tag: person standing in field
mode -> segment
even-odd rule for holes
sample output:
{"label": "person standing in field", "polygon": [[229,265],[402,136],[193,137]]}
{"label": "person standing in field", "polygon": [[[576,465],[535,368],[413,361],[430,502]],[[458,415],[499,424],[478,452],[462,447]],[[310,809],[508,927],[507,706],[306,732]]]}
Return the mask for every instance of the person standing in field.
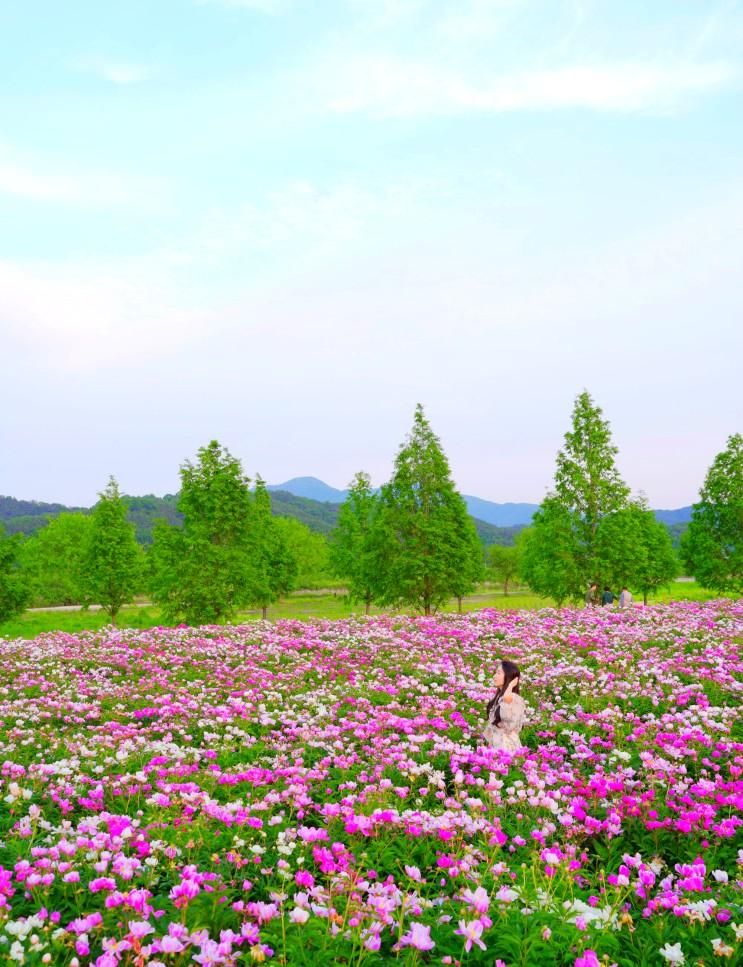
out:
{"label": "person standing in field", "polygon": [[625,609],[631,607],[633,597],[631,593],[626,586],[623,586],[619,598],[619,609]]}
{"label": "person standing in field", "polygon": [[494,677],[495,693],[486,708],[487,723],[483,733],[486,742],[494,749],[518,750],[521,746],[520,730],[525,720],[526,706],[519,693],[520,672],[517,664],[503,659],[499,664]]}
{"label": "person standing in field", "polygon": [[593,607],[597,605],[598,601],[598,587],[596,583],[592,581],[587,591],[585,597],[585,607]]}
{"label": "person standing in field", "polygon": [[613,604],[615,597],[614,595],[608,586],[605,586],[604,590],[601,597],[601,606],[604,607],[610,606]]}

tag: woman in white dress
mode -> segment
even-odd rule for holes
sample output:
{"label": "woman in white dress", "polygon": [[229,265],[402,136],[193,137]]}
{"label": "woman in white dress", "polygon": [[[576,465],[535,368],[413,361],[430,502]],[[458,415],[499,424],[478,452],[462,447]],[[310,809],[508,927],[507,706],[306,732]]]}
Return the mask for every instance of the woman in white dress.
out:
{"label": "woman in white dress", "polygon": [[520,672],[517,664],[503,659],[497,668],[494,679],[496,690],[495,694],[487,706],[487,722],[483,735],[488,744],[495,749],[518,750],[521,746],[519,733],[525,719],[525,703],[519,693]]}

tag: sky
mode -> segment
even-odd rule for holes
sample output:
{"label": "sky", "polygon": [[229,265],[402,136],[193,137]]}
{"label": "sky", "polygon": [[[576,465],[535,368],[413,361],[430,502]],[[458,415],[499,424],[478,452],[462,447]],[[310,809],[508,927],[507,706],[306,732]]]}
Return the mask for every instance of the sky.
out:
{"label": "sky", "polygon": [[658,509],[690,504],[729,434],[743,431],[743,3],[724,0],[191,0],[132,0],[114,4],[88,0],[29,0],[0,7],[0,495],[90,506],[112,473],[127,494],[176,492],[179,466],[214,438],[270,483],[310,474],[341,488],[362,468],[383,484],[420,402],[443,445],[460,491],[496,501],[540,501],[550,487],[575,397],[586,388],[610,422],[623,479]]}

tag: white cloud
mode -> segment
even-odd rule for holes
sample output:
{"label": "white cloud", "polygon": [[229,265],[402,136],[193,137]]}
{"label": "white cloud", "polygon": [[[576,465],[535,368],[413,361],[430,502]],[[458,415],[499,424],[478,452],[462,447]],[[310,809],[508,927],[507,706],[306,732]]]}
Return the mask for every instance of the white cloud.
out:
{"label": "white cloud", "polygon": [[363,113],[378,117],[442,116],[469,113],[496,113],[517,111],[580,108],[609,112],[672,111],[692,96],[726,87],[738,78],[738,72],[728,63],[694,63],[656,64],[630,63],[601,66],[577,66],[519,72],[474,78],[464,73],[426,63],[380,56],[371,56],[337,64],[328,106],[337,113]]}

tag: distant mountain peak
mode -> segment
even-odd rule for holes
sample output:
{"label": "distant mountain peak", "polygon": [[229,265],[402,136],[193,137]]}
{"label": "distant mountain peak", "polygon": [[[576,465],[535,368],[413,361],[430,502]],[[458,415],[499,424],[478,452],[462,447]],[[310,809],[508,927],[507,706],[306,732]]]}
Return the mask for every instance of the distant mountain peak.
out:
{"label": "distant mountain peak", "polygon": [[321,480],[312,476],[294,477],[280,484],[268,485],[267,490],[272,491],[284,491],[299,497],[308,498],[319,502],[336,503],[342,503],[347,498],[347,491],[331,487]]}

